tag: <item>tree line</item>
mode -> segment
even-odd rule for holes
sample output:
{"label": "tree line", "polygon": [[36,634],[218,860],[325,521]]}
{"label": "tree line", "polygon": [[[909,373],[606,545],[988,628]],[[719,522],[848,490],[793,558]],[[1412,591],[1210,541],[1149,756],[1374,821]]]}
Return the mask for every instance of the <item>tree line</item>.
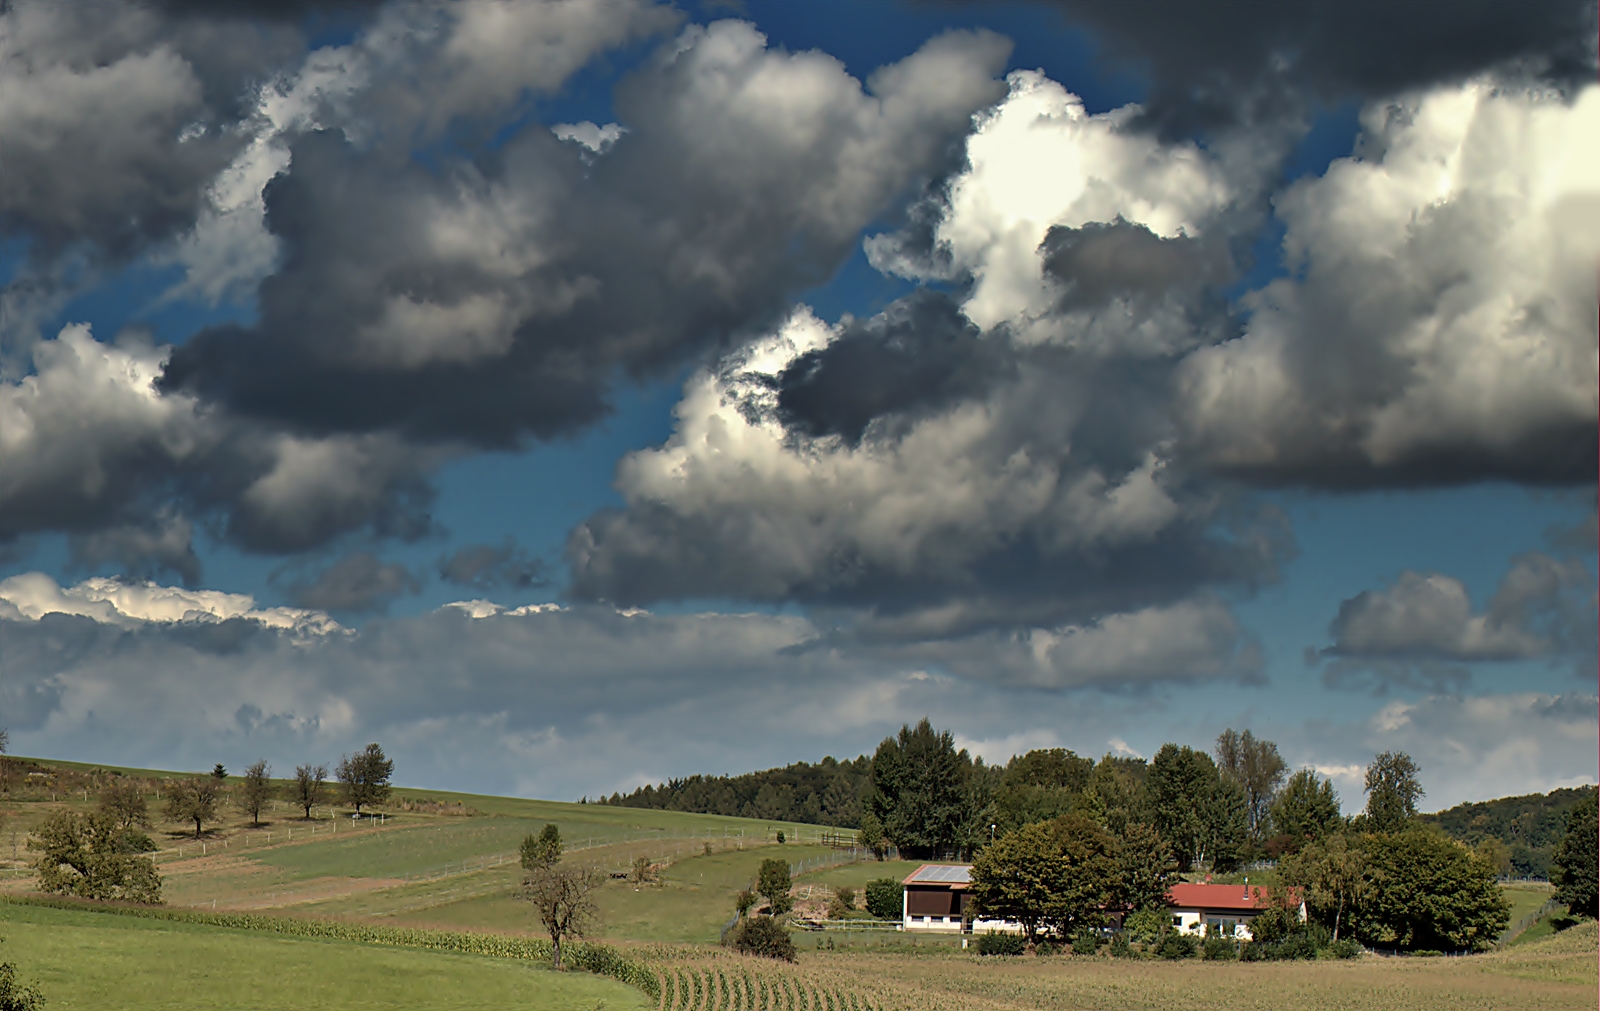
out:
{"label": "tree line", "polygon": [[[119,777],[101,788],[95,809],[85,812],[59,810],[48,817],[27,841],[28,849],[39,854],[33,865],[41,891],[96,899],[160,903],[162,879],[149,854],[158,848],[146,830],[153,826],[148,797],[141,783]],[[209,774],[165,781],[155,790],[158,798],[165,794],[164,815],[167,821],[194,826],[194,838],[201,838],[206,826],[220,820],[229,801],[259,826],[261,814],[274,794],[286,792],[309,820],[313,809],[328,800],[328,771],[325,765],[300,765],[286,791],[272,782],[270,765],[262,758],[248,767],[230,790],[228,770],[218,762]],[[394,764],[375,742],[359,752],[342,757],[334,772],[343,800],[360,813],[363,806],[382,805],[390,796]]]}
{"label": "tree line", "polygon": [[774,821],[789,821],[856,829],[863,811],[862,800],[870,788],[871,759],[864,755],[844,762],[828,756],[816,764],[799,762],[783,767],[731,776],[695,775],[639,788],[628,794],[614,793],[598,803],[639,808],[713,814]]}

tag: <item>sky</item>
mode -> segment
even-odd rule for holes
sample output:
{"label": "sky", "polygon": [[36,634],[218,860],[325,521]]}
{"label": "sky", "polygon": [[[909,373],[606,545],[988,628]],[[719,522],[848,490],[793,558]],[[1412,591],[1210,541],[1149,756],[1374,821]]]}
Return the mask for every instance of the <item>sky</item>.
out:
{"label": "sky", "polygon": [[692,773],[729,773],[862,752],[924,715],[990,763],[1038,746],[1148,757],[1167,740],[1206,749],[1229,726],[1276,741],[1287,762],[1331,776],[1347,811],[1362,806],[1362,769],[1379,751],[1406,750],[1421,765],[1425,809],[1597,781],[1597,266],[1600,261],[1600,105],[1592,2],[1459,5],[1365,1],[1302,4],[657,2],[653,0],[12,3],[0,6],[0,718],[15,754],[174,769],[324,763],[378,740],[405,785],[576,800]]}

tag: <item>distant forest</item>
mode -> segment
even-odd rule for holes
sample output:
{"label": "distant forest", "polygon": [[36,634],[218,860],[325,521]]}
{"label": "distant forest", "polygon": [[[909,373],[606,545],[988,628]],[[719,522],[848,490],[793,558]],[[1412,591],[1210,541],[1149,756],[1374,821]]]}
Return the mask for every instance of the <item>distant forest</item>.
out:
{"label": "distant forest", "polygon": [[1553,852],[1564,831],[1568,811],[1594,789],[1590,788],[1558,789],[1548,794],[1533,794],[1462,804],[1438,813],[1418,815],[1418,820],[1438,827],[1447,834],[1476,847],[1486,839],[1496,839],[1509,848],[1512,875],[1518,877],[1547,878]]}
{"label": "distant forest", "polygon": [[864,755],[852,760],[839,761],[830,756],[815,764],[799,762],[787,766],[734,776],[712,776],[696,775],[654,786],[647,785],[627,795],[615,793],[600,803],[629,807],[714,814],[778,821],[789,821],[853,829],[859,825],[865,797],[871,790],[872,759]]}

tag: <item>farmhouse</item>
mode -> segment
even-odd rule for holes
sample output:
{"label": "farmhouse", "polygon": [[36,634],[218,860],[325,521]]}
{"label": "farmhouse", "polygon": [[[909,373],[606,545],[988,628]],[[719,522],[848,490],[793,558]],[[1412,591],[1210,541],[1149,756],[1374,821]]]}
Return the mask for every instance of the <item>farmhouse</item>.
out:
{"label": "farmhouse", "polygon": [[[1173,926],[1181,931],[1209,936],[1221,935],[1246,940],[1252,939],[1249,924],[1268,904],[1268,891],[1259,886],[1179,883],[1171,886],[1168,893],[1169,905]],[[1290,900],[1298,902],[1300,920],[1305,921],[1307,908],[1296,892],[1290,892]]]}
{"label": "farmhouse", "polygon": [[[924,864],[904,879],[902,929],[909,931],[951,932],[1016,932],[1022,928],[1016,922],[1000,919],[971,919],[970,864]],[[1250,941],[1249,923],[1268,905],[1269,893],[1260,886],[1177,883],[1170,887],[1168,897],[1172,925],[1181,931],[1208,936],[1223,935]],[[1290,900],[1298,902],[1301,921],[1307,916],[1304,902],[1293,892]],[[1112,913],[1112,921],[1120,926],[1121,913]]]}
{"label": "farmhouse", "polygon": [[902,928],[907,931],[970,932],[1015,932],[1021,928],[1011,921],[983,919],[969,920],[971,896],[969,891],[971,864],[924,864],[904,879]]}

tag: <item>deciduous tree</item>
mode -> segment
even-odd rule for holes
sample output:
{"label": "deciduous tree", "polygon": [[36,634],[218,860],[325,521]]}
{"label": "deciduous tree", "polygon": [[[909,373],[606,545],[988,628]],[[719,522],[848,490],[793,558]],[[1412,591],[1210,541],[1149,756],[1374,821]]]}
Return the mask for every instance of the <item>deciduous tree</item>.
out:
{"label": "deciduous tree", "polygon": [[1169,744],[1163,745],[1150,764],[1146,782],[1155,826],[1172,847],[1181,868],[1188,868],[1208,860],[1221,868],[1234,858],[1246,832],[1245,797],[1241,786],[1223,778],[1210,756],[1187,746]]}
{"label": "deciduous tree", "polygon": [[1587,798],[1581,801],[1568,812],[1564,834],[1552,858],[1553,880],[1557,886],[1556,898],[1567,904],[1571,914],[1593,917],[1600,915],[1600,897],[1597,893],[1597,840],[1597,791],[1590,788]]}
{"label": "deciduous tree", "polygon": [[1328,835],[1324,841],[1309,843],[1297,854],[1283,858],[1278,865],[1280,880],[1285,886],[1304,888],[1309,915],[1326,923],[1331,927],[1333,940],[1338,941],[1347,914],[1361,903],[1367,892],[1367,868],[1364,852],[1343,833]]}
{"label": "deciduous tree", "polygon": [[1118,866],[1120,874],[1120,886],[1114,895],[1114,902],[1131,911],[1149,908],[1165,909],[1168,889],[1178,878],[1179,869],[1170,847],[1153,826],[1137,822],[1131,822],[1126,825],[1118,847]]}
{"label": "deciduous tree", "polygon": [[1415,827],[1394,833],[1365,835],[1362,845],[1366,863],[1365,894],[1356,906],[1353,925],[1361,940],[1371,947],[1393,947],[1410,950],[1480,950],[1491,946],[1508,924],[1509,909],[1490,867],[1468,846],[1429,828]]}
{"label": "deciduous tree", "polygon": [[540,921],[551,938],[554,968],[563,969],[562,946],[569,939],[584,937],[597,918],[595,894],[605,882],[606,876],[596,869],[555,863],[541,868],[528,876],[524,884],[524,895],[534,906]]}
{"label": "deciduous tree", "polygon": [[353,755],[343,756],[336,769],[336,776],[345,789],[347,800],[355,809],[358,816],[365,805],[379,805],[387,801],[391,791],[391,779],[394,767],[394,761],[387,759],[378,743],[370,743],[364,750]]}
{"label": "deciduous tree", "polygon": [[1313,769],[1302,769],[1290,776],[1272,805],[1271,820],[1274,832],[1292,839],[1296,847],[1307,840],[1321,839],[1342,827],[1343,821],[1338,797],[1331,780],[1320,777]]}
{"label": "deciduous tree", "polygon": [[883,860],[888,848],[888,842],[885,836],[882,824],[870,811],[862,814],[857,834],[858,845],[871,851],[877,860]]}
{"label": "deciduous tree", "polygon": [[270,776],[270,767],[264,758],[246,768],[237,801],[242,810],[251,815],[253,824],[259,825],[259,816],[269,800],[271,791]]}
{"label": "deciduous tree", "polygon": [[790,894],[792,883],[788,864],[786,860],[774,858],[763,860],[759,868],[756,891],[767,899],[773,915],[781,915],[788,912],[792,907],[792,898]]}
{"label": "deciduous tree", "polygon": [[45,820],[30,839],[27,848],[40,853],[34,864],[41,891],[96,899],[159,903],[162,881],[151,858],[138,855],[130,843],[128,830],[119,827],[110,813],[99,810],[83,814],[59,810]]}
{"label": "deciduous tree", "polygon": [[111,816],[119,828],[126,830],[138,827],[146,827],[150,824],[147,803],[139,784],[123,779],[114,779],[102,789],[98,799],[99,808]]}
{"label": "deciduous tree", "polygon": [[1221,773],[1239,784],[1245,795],[1247,823],[1250,841],[1257,846],[1264,841],[1270,819],[1271,805],[1287,773],[1287,767],[1274,742],[1257,739],[1248,728],[1241,733],[1229,727],[1216,739],[1215,752]]}
{"label": "deciduous tree", "polygon": [[314,806],[322,801],[324,783],[329,773],[325,765],[307,765],[297,766],[295,776],[295,802],[304,809],[305,818],[309,820]]}
{"label": "deciduous tree", "polygon": [[204,822],[216,820],[216,812],[220,791],[220,781],[213,777],[193,777],[169,783],[169,797],[165,814],[170,821],[193,822],[195,826],[195,837],[200,838]]}
{"label": "deciduous tree", "polygon": [[1069,935],[1100,922],[1105,907],[1113,900],[1121,885],[1113,838],[1105,830],[1080,815],[1069,815],[1048,822],[1034,823],[1008,833],[980,853],[973,864],[970,889],[976,914],[1013,920],[1022,925],[1030,943],[1045,931]]}
{"label": "deciduous tree", "polygon": [[1366,830],[1374,832],[1394,832],[1402,830],[1415,815],[1417,802],[1425,795],[1418,778],[1420,768],[1405,752],[1386,752],[1377,756],[1367,768],[1364,787],[1367,794],[1366,817]]}

